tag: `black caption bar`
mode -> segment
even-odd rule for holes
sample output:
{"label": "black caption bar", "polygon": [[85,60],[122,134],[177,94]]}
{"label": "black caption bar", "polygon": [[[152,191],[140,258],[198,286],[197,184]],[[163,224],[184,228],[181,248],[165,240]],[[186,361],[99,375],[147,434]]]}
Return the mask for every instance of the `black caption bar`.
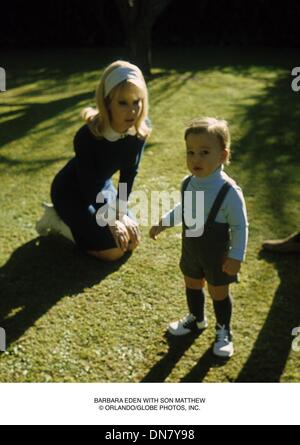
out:
{"label": "black caption bar", "polygon": [[106,427],[104,431],[102,429],[102,439],[107,442],[112,441],[119,441],[117,440],[126,441],[132,443],[139,443],[145,441],[182,441],[180,440],[189,441],[200,440],[199,426],[158,426],[152,425],[144,426],[132,426],[124,425],[122,426],[116,426]]}

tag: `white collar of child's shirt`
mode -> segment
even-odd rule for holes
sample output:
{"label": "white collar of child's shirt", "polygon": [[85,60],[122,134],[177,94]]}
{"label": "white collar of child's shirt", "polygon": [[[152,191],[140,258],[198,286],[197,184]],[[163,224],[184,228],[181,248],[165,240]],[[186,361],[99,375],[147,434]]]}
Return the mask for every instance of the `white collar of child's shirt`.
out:
{"label": "white collar of child's shirt", "polygon": [[136,131],[134,127],[129,128],[126,132],[122,133],[120,133],[116,131],[111,127],[107,127],[103,133],[104,138],[111,142],[114,142],[120,139],[124,138],[129,135],[136,135]]}

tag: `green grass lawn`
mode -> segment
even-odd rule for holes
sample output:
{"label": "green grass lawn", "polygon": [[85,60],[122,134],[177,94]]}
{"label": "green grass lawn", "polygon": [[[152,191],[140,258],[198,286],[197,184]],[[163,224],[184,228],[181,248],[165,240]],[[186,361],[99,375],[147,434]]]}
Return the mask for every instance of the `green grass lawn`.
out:
{"label": "green grass lawn", "polygon": [[184,315],[186,310],[183,281],[178,266],[180,251],[180,227],[163,233],[156,243],[148,238],[148,227],[142,227],[143,242],[134,254],[115,264],[104,264],[79,252],[69,243],[59,238],[38,238],[34,226],[42,212],[41,201],[49,201],[51,179],[73,154],[72,139],[82,122],[79,115],[82,108],[93,103],[94,90],[103,67],[123,54],[121,49],[92,50],[78,49],[3,53],[0,65],[7,69],[7,92],[0,95],[0,168],[1,177],[0,325],[6,329],[8,347],[6,353],[0,353],[0,382],[300,382],[300,352],[291,351],[292,329],[300,325],[300,256],[267,254],[260,252],[261,241],[266,238],[285,236],[300,227],[300,132],[300,95],[291,90],[291,69],[299,63],[298,53],[292,50],[201,48],[192,50],[168,48],[154,51],[153,78],[148,80],[153,130],[133,189],[147,191],[177,190],[186,171],[183,128],[189,119],[201,115],[219,116],[228,120],[232,131],[233,151],[232,162],[226,170],[243,188],[249,213],[250,235],[247,259],[242,270],[240,283],[231,287],[234,300],[233,330],[236,354],[225,364],[212,358],[211,347],[214,337],[214,319],[211,301],[207,298],[209,328],[199,336],[172,341],[164,335],[168,322]]}

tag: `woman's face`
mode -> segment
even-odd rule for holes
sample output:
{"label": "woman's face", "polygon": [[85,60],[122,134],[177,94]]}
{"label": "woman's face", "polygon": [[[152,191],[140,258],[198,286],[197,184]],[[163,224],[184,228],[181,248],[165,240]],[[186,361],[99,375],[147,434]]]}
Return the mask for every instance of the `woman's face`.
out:
{"label": "woman's face", "polygon": [[137,120],[140,115],[142,111],[142,96],[140,91],[138,87],[132,83],[128,82],[121,86],[116,92],[113,97],[108,106],[110,117],[110,123],[112,128],[116,131],[122,133],[127,131],[131,127],[135,125]]}

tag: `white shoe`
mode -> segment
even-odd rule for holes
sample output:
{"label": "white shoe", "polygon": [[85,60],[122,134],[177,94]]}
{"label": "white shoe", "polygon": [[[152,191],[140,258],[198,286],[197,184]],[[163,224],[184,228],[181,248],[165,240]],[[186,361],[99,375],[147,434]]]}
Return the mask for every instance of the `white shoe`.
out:
{"label": "white shoe", "polygon": [[181,336],[189,334],[192,332],[197,332],[198,330],[202,330],[206,328],[208,324],[206,317],[204,317],[204,320],[200,322],[196,322],[196,318],[193,314],[189,314],[182,319],[178,321],[175,321],[169,324],[168,329],[169,333],[176,336]]}
{"label": "white shoe", "polygon": [[233,344],[229,330],[226,329],[224,325],[222,326],[218,324],[217,323],[216,336],[216,340],[213,347],[213,353],[217,356],[225,358],[228,358],[232,356],[234,352]]}
{"label": "white shoe", "polygon": [[40,236],[46,236],[50,234],[57,234],[61,235],[74,243],[74,239],[70,229],[59,217],[55,209],[54,208],[53,204],[44,203],[43,205],[44,209],[44,213],[42,217],[36,224],[36,230]]}
{"label": "white shoe", "polygon": [[48,235],[50,231],[51,221],[53,218],[54,208],[52,204],[44,203],[43,202],[44,213],[40,220],[36,222],[36,230],[40,236],[44,236]]}

